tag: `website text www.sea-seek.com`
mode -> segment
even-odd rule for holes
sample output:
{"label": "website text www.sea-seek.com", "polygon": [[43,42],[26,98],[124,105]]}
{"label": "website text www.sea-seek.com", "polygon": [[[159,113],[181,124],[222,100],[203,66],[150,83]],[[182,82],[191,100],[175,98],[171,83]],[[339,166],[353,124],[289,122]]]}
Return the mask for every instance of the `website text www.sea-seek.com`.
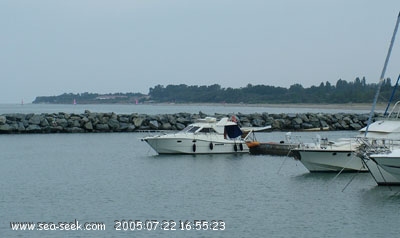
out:
{"label": "website text www.sea-seek.com", "polygon": [[91,230],[95,231],[96,230],[105,230],[105,224],[102,222],[88,222],[82,223],[75,219],[74,221],[70,222],[35,222],[10,222],[10,228],[15,231],[20,230],[37,230],[41,231],[43,230],[48,231],[63,230],[68,231]]}

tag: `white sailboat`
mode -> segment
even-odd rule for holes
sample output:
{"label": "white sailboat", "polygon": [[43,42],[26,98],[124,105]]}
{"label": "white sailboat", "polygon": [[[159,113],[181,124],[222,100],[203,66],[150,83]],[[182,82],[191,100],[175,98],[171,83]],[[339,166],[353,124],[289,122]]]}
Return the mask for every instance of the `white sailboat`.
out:
{"label": "white sailboat", "polygon": [[375,154],[371,154],[369,155],[370,159],[378,165],[378,168],[382,168],[385,172],[386,176],[383,176],[383,179],[387,180],[388,179],[384,177],[388,176],[392,176],[391,180],[395,180],[399,182],[394,184],[399,185],[400,185],[400,149],[393,149],[393,150],[386,152]]}
{"label": "white sailboat", "polygon": [[[363,161],[368,168],[370,173],[378,185],[387,185],[391,186],[396,185],[400,185],[400,177],[393,174],[393,171],[388,167],[387,160],[388,158],[393,158],[397,153],[392,153],[390,148],[399,147],[399,145],[393,145],[387,144],[385,139],[385,144],[381,143],[376,143],[373,145],[368,141],[363,141],[363,144],[357,152],[358,155]],[[390,161],[394,161],[393,159]]]}
{"label": "white sailboat", "polygon": [[[349,138],[333,142],[319,143],[314,146],[303,146],[292,151],[298,153],[298,157],[301,163],[311,172],[329,172],[352,171],[376,171],[379,169],[374,167],[378,165],[371,163],[374,161],[367,161],[363,156],[362,160],[356,153],[361,145],[359,140]],[[371,123],[380,89],[383,81],[386,69],[392,49],[400,18],[400,13],[399,13],[386,58],[379,82],[378,88],[366,127],[360,130],[360,135],[371,140],[378,137],[381,138],[400,138],[399,136],[400,120],[392,120],[388,118]],[[373,177],[382,177],[381,174],[373,174]],[[379,185],[386,182],[376,181]],[[390,181],[391,182],[396,183],[399,181]]]}

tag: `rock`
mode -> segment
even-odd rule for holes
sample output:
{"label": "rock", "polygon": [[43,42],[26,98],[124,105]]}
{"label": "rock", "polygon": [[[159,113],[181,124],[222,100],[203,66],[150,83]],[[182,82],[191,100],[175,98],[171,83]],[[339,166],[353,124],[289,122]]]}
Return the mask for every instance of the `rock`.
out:
{"label": "rock", "polygon": [[55,133],[61,132],[65,129],[63,127],[59,126],[51,126],[50,128],[50,132]]}
{"label": "rock", "polygon": [[133,123],[135,126],[136,127],[141,127],[143,124],[144,118],[140,117],[137,117],[133,119]]}
{"label": "rock", "polygon": [[94,130],[93,129],[93,126],[91,122],[89,121],[90,122],[86,122],[84,125],[84,129],[90,131]]}
{"label": "rock", "polygon": [[[128,129],[130,129],[131,124],[127,123],[120,123],[119,126],[118,131],[128,131]],[[134,124],[133,126],[132,124],[133,128],[135,128]],[[132,131],[131,129],[130,131]]]}
{"label": "rock", "polygon": [[110,129],[108,124],[105,124],[99,123],[97,124],[96,124],[95,128],[97,129],[95,130],[104,131],[109,131],[109,129]]}
{"label": "rock", "polygon": [[319,122],[320,120],[315,114],[311,114],[309,117],[309,122]]}
{"label": "rock", "polygon": [[25,130],[28,132],[41,132],[41,129],[43,129],[39,126],[35,124],[31,124],[33,125],[29,125]]}
{"label": "rock", "polygon": [[168,115],[168,122],[173,125],[175,125],[177,123],[176,116],[172,115]]}
{"label": "rock", "polygon": [[108,122],[110,118],[111,117],[109,117],[104,114],[102,115],[100,114],[99,118],[98,118],[100,123],[103,124],[108,124]]}
{"label": "rock", "polygon": [[64,118],[57,118],[56,121],[56,125],[58,125],[64,128],[66,128],[68,125],[68,121]]}
{"label": "rock", "polygon": [[260,118],[255,118],[257,119],[253,119],[252,122],[253,126],[257,127],[261,127],[264,126],[265,122],[264,120]]}
{"label": "rock", "polygon": [[81,120],[82,120],[82,122],[86,123],[90,121],[88,117],[84,116]]}
{"label": "rock", "polygon": [[307,115],[305,114],[299,114],[298,117],[304,122],[309,122],[309,119]]}
{"label": "rock", "polygon": [[80,127],[80,119],[76,119],[76,120],[69,119],[68,122],[69,127]]}
{"label": "rock", "polygon": [[316,127],[312,124],[310,123],[303,123],[302,125],[303,129],[311,129]]}
{"label": "rock", "polygon": [[12,128],[10,125],[6,124],[2,124],[1,126],[0,124],[0,132],[5,133],[11,132]]}
{"label": "rock", "polygon": [[352,124],[353,122],[349,116],[344,116],[346,117],[343,117],[342,121],[348,125]]}
{"label": "rock", "polygon": [[183,130],[186,126],[184,124],[180,123],[176,123],[175,125],[177,130]]}
{"label": "rock", "polygon": [[118,121],[122,123],[128,123],[129,121],[129,117],[125,115],[120,116],[118,117]]}
{"label": "rock", "polygon": [[329,127],[328,123],[326,121],[322,120],[320,122],[322,128]]}
{"label": "rock", "polygon": [[167,117],[168,116],[160,115],[158,121],[160,121],[162,123],[168,123],[169,122],[169,118]]}
{"label": "rock", "polygon": [[35,125],[39,125],[41,123],[42,117],[40,115],[36,114],[34,115],[28,120],[29,124]]}
{"label": "rock", "polygon": [[[241,122],[241,126],[244,127],[252,127],[253,125],[249,122]],[[270,122],[269,124],[271,124]]]}
{"label": "rock", "polygon": [[2,125],[6,124],[7,118],[4,116],[0,116],[0,125]]}
{"label": "rock", "polygon": [[350,126],[353,130],[359,130],[363,127],[361,126],[357,123],[351,123]]}
{"label": "rock", "polygon": [[282,119],[277,119],[273,121],[272,126],[273,129],[281,130],[282,129],[284,124],[284,120]]}
{"label": "rock", "polygon": [[95,113],[88,113],[87,116],[88,119],[93,122],[98,121],[97,116],[97,114]]}
{"label": "rock", "polygon": [[27,115],[26,113],[25,119],[28,120],[36,114],[33,113],[28,113]]}
{"label": "rock", "polygon": [[349,127],[348,123],[347,125],[345,121],[343,121],[339,124],[341,125],[343,129],[347,130]]}
{"label": "rock", "polygon": [[296,125],[300,125],[304,122],[303,121],[301,118],[297,117],[292,120],[295,124]]}
{"label": "rock", "polygon": [[83,133],[84,131],[84,129],[79,127],[74,127],[70,128],[65,128],[65,131],[71,133]]}
{"label": "rock", "polygon": [[43,127],[48,127],[50,125],[47,120],[46,118],[42,118],[42,120],[40,122],[40,126]]}
{"label": "rock", "polygon": [[119,121],[115,118],[111,118],[110,120],[109,118],[108,124],[112,131],[113,130],[118,130],[120,126],[120,125]]}
{"label": "rock", "polygon": [[23,123],[21,122],[16,123],[18,124],[17,130],[20,132],[21,132],[25,131],[25,127]]}
{"label": "rock", "polygon": [[159,128],[159,124],[157,120],[153,120],[149,121],[149,127],[152,129],[158,129]]}
{"label": "rock", "polygon": [[172,125],[168,122],[164,123],[162,123],[161,128],[163,130],[171,130],[172,129]]}
{"label": "rock", "polygon": [[341,124],[338,122],[334,123],[332,126],[335,130],[339,130],[343,129]]}
{"label": "rock", "polygon": [[132,132],[136,130],[136,127],[133,125],[129,125],[127,129],[125,130],[128,132]]}
{"label": "rock", "polygon": [[176,120],[176,123],[178,123],[186,125],[190,124],[192,121],[186,117],[179,116]]}
{"label": "rock", "polygon": [[341,114],[335,114],[334,117],[339,121],[341,121],[343,117],[343,115]]}
{"label": "rock", "polygon": [[[369,115],[367,114],[361,114],[357,115],[359,121],[368,121]],[[379,117],[382,115],[377,115],[374,117]]]}

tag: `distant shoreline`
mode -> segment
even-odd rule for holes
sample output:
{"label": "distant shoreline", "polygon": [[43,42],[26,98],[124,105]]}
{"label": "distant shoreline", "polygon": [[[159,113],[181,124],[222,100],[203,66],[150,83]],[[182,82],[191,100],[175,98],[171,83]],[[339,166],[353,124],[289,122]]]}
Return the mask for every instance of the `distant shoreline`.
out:
{"label": "distant shoreline", "polygon": [[[164,105],[173,106],[171,105],[180,106],[192,106],[196,105],[203,106],[226,106],[249,107],[255,107],[278,108],[306,108],[319,109],[317,108],[326,109],[336,109],[353,110],[351,109],[358,110],[371,110],[372,106],[370,103],[356,103],[334,104],[309,104],[303,103],[297,104],[293,103],[285,104],[287,103],[279,104],[274,104],[262,103],[258,104],[238,103],[170,103],[164,102],[166,103],[143,103],[137,105],[160,105],[160,106]],[[78,103],[76,104],[83,105],[136,105],[131,103]],[[386,103],[377,103],[375,110],[385,110],[387,105]],[[70,104],[59,103],[61,104],[53,103],[28,103],[26,104],[38,105],[42,104],[46,105],[68,105]],[[9,104],[12,105],[19,105],[17,104]]]}
{"label": "distant shoreline", "polygon": [[[261,104],[248,104],[242,103],[244,104],[230,103],[175,103],[152,103],[150,104],[141,104],[144,105],[187,105],[194,106],[192,105],[207,106],[224,106],[224,105],[228,106],[249,107],[284,108],[311,108],[316,109],[320,108],[331,109],[339,109],[352,110],[350,109],[359,110],[371,110],[372,105],[367,103],[357,103],[335,104],[269,104],[265,103]],[[381,103],[377,103],[375,110],[385,110],[387,104]]]}

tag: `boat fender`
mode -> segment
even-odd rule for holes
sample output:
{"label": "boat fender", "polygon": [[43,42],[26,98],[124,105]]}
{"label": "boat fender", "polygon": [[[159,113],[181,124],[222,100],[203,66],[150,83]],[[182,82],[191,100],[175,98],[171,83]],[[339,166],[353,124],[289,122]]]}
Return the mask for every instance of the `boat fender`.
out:
{"label": "boat fender", "polygon": [[196,152],[196,144],[193,144],[192,148],[193,152]]}
{"label": "boat fender", "polygon": [[243,151],[243,146],[240,142],[239,147],[240,151]]}
{"label": "boat fender", "polygon": [[235,142],[234,147],[234,151],[237,152],[237,146]]}
{"label": "boat fender", "polygon": [[209,145],[210,150],[213,150],[213,143],[211,141]]}

